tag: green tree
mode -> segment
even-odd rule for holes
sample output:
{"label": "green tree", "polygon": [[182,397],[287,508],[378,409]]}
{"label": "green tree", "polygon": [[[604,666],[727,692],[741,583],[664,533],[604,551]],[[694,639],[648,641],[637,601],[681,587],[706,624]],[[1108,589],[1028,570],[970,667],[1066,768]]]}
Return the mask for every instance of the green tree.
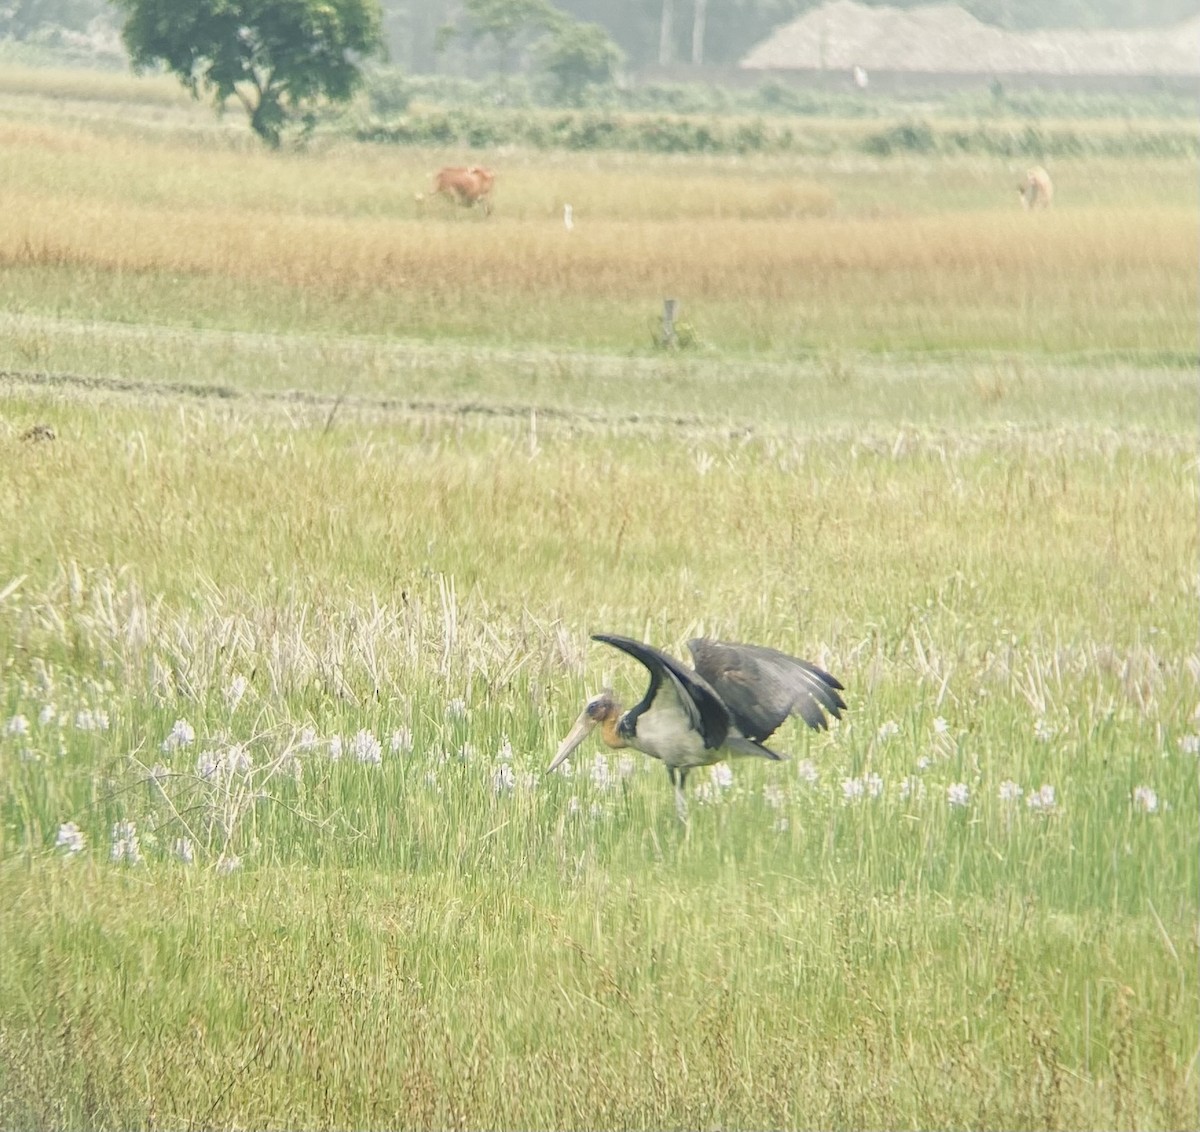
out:
{"label": "green tree", "polygon": [[589,86],[612,83],[623,61],[623,53],[600,25],[561,19],[536,46],[536,56],[542,70],[551,76],[556,88],[555,95],[567,103],[580,105]]}
{"label": "green tree", "polygon": [[382,53],[382,24],[379,0],[114,0],[126,15],[122,35],[136,70],[162,63],[197,97],[209,93],[219,111],[230,96],[238,98],[248,114],[252,129],[268,144],[278,148],[284,128],[296,122],[311,130],[316,105],[323,98],[345,102],[361,81],[360,63],[365,57]]}
{"label": "green tree", "polygon": [[[465,35],[471,43],[487,37],[495,43],[500,71],[507,74],[512,68],[514,44],[519,40],[554,27],[565,18],[548,0],[462,0],[465,17]],[[442,43],[459,31],[453,25],[442,28]]]}

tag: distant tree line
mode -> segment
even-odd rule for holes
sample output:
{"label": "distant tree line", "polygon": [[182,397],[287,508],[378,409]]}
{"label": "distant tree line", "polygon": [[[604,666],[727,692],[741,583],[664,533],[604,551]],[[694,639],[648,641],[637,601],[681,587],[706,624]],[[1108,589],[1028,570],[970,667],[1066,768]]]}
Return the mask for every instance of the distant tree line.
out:
{"label": "distant tree line", "polygon": [[[660,62],[730,65],[781,25],[820,5],[820,0],[430,0],[381,0],[384,38],[393,65],[411,73],[531,72],[548,63],[544,53],[554,47],[550,61],[569,73],[575,67],[604,67],[596,52],[606,54],[595,31],[584,34],[591,42],[577,43],[562,28],[589,24],[602,29],[621,53],[627,67],[635,70]],[[981,20],[1009,29],[1064,26],[1127,27],[1173,24],[1200,13],[1200,0],[958,0],[961,6]],[[83,32],[99,20],[117,28],[122,18],[111,0],[0,0],[0,38],[50,40],[60,31]],[[932,0],[860,0],[866,4],[914,7]],[[181,13],[188,8],[187,0],[177,0]],[[559,35],[545,39],[557,27]]]}

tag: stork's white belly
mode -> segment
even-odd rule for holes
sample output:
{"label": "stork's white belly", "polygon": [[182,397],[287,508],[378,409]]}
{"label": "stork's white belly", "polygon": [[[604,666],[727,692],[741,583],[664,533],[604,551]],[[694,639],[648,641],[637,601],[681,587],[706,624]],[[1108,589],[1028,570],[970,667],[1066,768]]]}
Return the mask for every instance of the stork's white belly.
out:
{"label": "stork's white belly", "polygon": [[690,719],[682,709],[669,708],[660,700],[653,710],[643,714],[637,719],[636,736],[633,745],[644,753],[675,767],[689,767],[707,765],[724,757],[718,750],[709,749],[704,746],[703,736],[692,728]]}

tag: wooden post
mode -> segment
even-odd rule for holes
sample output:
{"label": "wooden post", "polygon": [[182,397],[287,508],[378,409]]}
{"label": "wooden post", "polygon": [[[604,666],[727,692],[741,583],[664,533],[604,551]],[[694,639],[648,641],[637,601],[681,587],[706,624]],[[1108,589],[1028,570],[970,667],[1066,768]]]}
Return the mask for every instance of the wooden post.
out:
{"label": "wooden post", "polygon": [[677,344],[676,337],[675,321],[679,306],[678,300],[671,298],[665,298],[663,306],[662,331],[661,344],[665,347],[672,347]]}

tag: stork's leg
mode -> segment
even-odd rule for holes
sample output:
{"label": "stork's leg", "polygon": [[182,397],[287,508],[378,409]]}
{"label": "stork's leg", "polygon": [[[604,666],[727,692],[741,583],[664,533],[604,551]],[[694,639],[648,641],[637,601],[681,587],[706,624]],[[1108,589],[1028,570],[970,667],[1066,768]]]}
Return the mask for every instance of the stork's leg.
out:
{"label": "stork's leg", "polygon": [[668,775],[674,789],[677,816],[680,821],[687,823],[687,805],[684,790],[685,783],[689,768],[684,767],[678,768],[668,766]]}

